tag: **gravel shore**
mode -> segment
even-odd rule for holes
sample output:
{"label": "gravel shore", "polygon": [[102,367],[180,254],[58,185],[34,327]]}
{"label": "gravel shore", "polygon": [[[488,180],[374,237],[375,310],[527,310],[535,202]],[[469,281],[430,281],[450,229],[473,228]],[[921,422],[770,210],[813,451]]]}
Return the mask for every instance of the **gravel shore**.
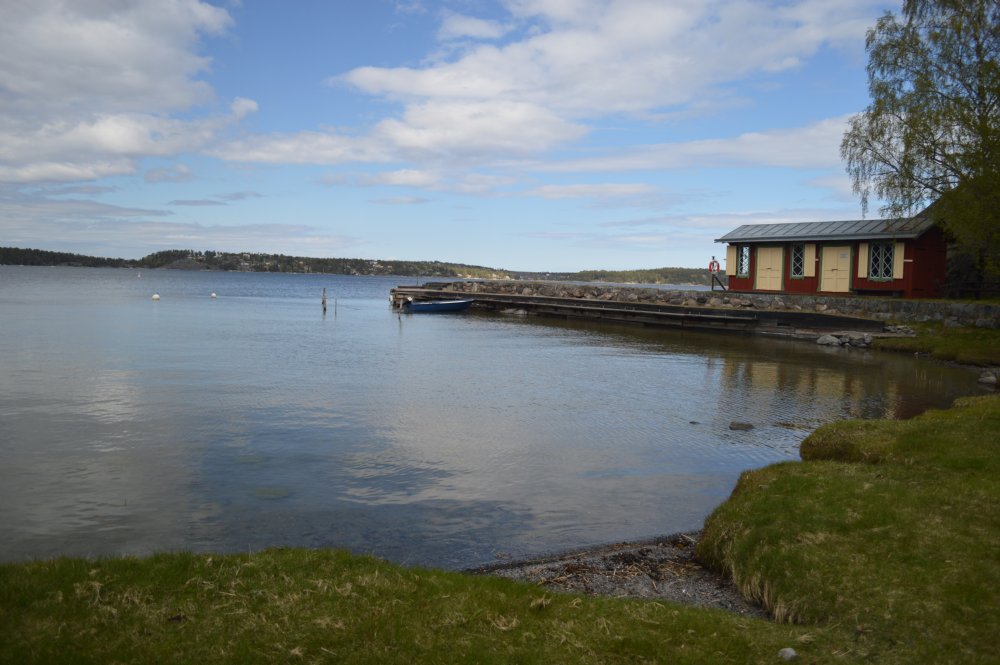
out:
{"label": "gravel shore", "polygon": [[701,532],[691,532],[670,535],[646,541],[614,544],[529,560],[499,563],[470,570],[473,574],[495,575],[538,584],[554,591],[576,592],[590,595],[662,599],[695,606],[719,608],[745,616],[768,619],[767,613],[760,607],[743,598],[732,583],[718,574],[703,567],[696,558],[694,549]]}

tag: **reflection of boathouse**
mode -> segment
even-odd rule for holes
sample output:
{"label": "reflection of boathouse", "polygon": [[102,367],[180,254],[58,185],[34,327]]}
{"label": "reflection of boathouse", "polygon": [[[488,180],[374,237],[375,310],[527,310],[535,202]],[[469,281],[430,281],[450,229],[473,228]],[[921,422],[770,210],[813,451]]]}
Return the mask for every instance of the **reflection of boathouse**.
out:
{"label": "reflection of boathouse", "polygon": [[743,225],[715,241],[728,244],[725,269],[730,290],[796,293],[843,293],[897,295],[905,297],[937,297],[942,295],[945,278],[947,242],[943,233],[928,216],[919,215],[905,220],[874,220]]}

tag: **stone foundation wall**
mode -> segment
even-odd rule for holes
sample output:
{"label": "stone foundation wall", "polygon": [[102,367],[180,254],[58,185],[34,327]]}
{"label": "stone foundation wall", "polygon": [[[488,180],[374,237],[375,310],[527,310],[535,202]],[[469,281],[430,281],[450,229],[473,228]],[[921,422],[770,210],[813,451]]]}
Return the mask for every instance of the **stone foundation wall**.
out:
{"label": "stone foundation wall", "polygon": [[1000,305],[996,304],[871,297],[841,297],[789,294],[761,294],[674,290],[654,288],[568,284],[556,282],[468,281],[424,285],[427,287],[465,293],[498,293],[516,295],[590,299],[594,300],[724,308],[751,308],[765,310],[813,311],[897,322],[919,322],[938,321],[950,326],[972,326],[984,328],[1000,328]]}

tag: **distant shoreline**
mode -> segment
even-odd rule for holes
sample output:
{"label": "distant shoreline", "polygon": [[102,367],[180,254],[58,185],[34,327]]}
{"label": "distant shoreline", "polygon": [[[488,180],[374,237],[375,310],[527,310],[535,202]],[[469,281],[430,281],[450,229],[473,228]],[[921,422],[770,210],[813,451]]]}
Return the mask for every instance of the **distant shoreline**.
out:
{"label": "distant shoreline", "polygon": [[707,269],[670,267],[616,271],[604,270],[588,270],[573,272],[516,271],[464,264],[435,261],[403,261],[370,259],[297,257],[278,254],[181,250],[166,250],[148,255],[140,259],[107,258],[44,250],[0,247],[0,265],[29,266],[94,267],[145,269],[212,270],[232,272],[287,273],[349,275],[371,275],[428,278],[470,279],[604,283],[626,285],[682,285],[705,286],[710,284],[711,275]]}

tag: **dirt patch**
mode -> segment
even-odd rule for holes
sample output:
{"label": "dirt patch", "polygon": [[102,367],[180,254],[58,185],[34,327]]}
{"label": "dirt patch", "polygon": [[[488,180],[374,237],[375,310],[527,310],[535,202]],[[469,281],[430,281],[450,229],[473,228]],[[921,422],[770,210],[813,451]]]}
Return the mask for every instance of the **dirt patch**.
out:
{"label": "dirt patch", "polygon": [[468,571],[472,573],[494,575],[537,584],[556,591],[577,592],[591,595],[663,599],[694,606],[719,608],[745,616],[769,618],[761,607],[744,599],[732,583],[720,575],[705,568],[697,560],[694,549],[701,532],[691,532],[662,537],[647,541],[607,545],[548,557],[490,565]]}

